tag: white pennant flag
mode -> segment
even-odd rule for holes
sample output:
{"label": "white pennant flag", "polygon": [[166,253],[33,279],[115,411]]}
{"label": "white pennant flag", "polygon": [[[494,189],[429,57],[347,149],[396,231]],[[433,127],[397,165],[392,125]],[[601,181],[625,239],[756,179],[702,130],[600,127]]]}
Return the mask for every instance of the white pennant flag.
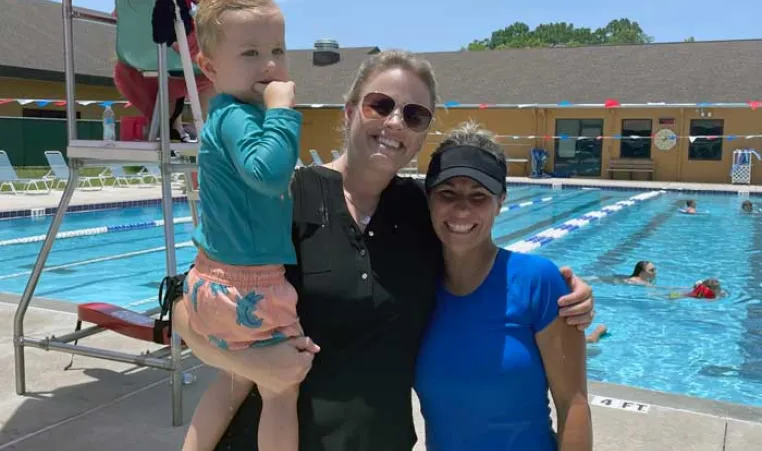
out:
{"label": "white pennant flag", "polygon": [[694,141],[698,138],[695,136],[689,136],[689,140],[691,143],[696,142]]}

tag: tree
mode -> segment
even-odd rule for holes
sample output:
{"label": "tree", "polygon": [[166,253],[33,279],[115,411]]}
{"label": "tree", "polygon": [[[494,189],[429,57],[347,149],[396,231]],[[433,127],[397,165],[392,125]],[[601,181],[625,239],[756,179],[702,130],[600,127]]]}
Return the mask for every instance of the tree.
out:
{"label": "tree", "polygon": [[494,31],[488,39],[476,40],[468,45],[467,50],[474,51],[511,48],[573,46],[615,44],[643,44],[653,42],[653,38],[645,33],[637,22],[624,18],[610,21],[605,27],[599,28],[593,31],[589,28],[576,28],[573,24],[564,22],[540,24],[533,31],[524,22],[517,22],[501,30]]}
{"label": "tree", "polygon": [[689,38],[684,39],[684,42],[688,43],[692,43],[696,42],[696,41],[695,37],[691,36],[687,37]]}

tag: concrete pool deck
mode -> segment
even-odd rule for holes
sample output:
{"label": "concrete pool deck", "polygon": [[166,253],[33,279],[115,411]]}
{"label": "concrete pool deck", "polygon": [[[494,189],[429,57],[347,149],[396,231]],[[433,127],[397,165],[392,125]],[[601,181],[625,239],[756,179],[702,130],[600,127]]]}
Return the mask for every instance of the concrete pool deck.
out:
{"label": "concrete pool deck", "polygon": [[[750,185],[715,184],[693,183],[663,182],[570,178],[564,178],[534,179],[526,177],[508,177],[509,183],[531,184],[551,186],[558,183],[569,186],[578,186],[625,189],[656,189],[711,192],[746,192],[756,195],[762,195],[762,186]],[[126,187],[122,188],[106,187],[100,190],[80,189],[76,190],[71,201],[70,206],[78,205],[97,204],[107,202],[119,202],[160,199],[161,195],[160,185],[146,187]],[[45,194],[0,194],[0,212],[40,208],[48,208],[57,207],[63,191],[55,190]],[[173,190],[173,197],[184,196],[181,190]]]}
{"label": "concrete pool deck", "polygon": [[[12,323],[18,295],[0,295],[0,379],[6,381],[0,390],[0,450],[37,450],[78,451],[96,449],[115,451],[139,449],[179,449],[195,405],[215,372],[192,357],[186,358],[183,365],[197,376],[196,382],[184,386],[183,402],[185,422],[182,427],[172,427],[168,373],[121,363],[76,356],[72,370],[62,370],[71,357],[67,354],[26,348],[28,395],[15,395],[13,366]],[[762,408],[728,404],[610,384],[591,382],[590,387],[596,451],[676,450],[687,451],[750,451],[762,444]],[[28,311],[25,323],[26,334],[39,338],[71,332],[75,321],[75,303],[36,299]],[[137,341],[109,332],[83,339],[84,344],[130,352],[137,352],[156,349],[156,345]],[[414,451],[424,451],[423,418],[414,402],[416,425],[420,440]]]}

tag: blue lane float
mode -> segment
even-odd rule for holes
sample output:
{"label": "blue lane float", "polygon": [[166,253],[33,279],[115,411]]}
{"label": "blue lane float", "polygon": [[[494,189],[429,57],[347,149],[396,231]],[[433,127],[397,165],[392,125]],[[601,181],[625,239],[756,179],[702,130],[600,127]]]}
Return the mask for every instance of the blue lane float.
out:
{"label": "blue lane float", "polygon": [[[61,232],[57,234],[56,239],[62,239],[97,235],[109,233],[120,232],[160,227],[164,226],[164,219],[150,221],[98,227]],[[11,239],[0,241],[0,247],[19,244],[26,244],[44,241],[46,234],[30,236]],[[192,217],[183,217],[175,218],[173,222],[175,225],[179,224],[192,223]]]}
{"label": "blue lane float", "polygon": [[662,190],[642,193],[629,198],[604,207],[599,210],[589,212],[579,217],[567,221],[557,226],[549,228],[537,234],[526,239],[515,242],[505,247],[508,250],[527,253],[532,251],[558,239],[574,231],[584,227],[595,221],[599,220],[623,209],[631,207],[644,201],[652,199],[666,192]]}
{"label": "blue lane float", "polygon": [[500,213],[502,213],[513,210],[543,203],[551,201],[554,197],[550,196],[549,197],[545,197],[524,202],[512,204],[501,208]]}

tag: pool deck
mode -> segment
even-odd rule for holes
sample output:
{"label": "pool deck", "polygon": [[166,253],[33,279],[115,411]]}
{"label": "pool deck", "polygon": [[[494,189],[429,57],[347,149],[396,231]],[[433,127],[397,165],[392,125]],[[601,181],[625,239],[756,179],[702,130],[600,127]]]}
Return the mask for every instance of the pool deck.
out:
{"label": "pool deck", "polygon": [[[139,449],[179,449],[194,408],[215,371],[202,365],[191,356],[183,362],[197,377],[196,382],[184,386],[184,426],[171,426],[170,393],[166,371],[77,356],[71,370],[62,370],[71,357],[66,354],[26,348],[28,395],[15,395],[13,366],[12,321],[18,296],[0,295],[0,378],[5,382],[0,389],[0,450],[38,450],[77,451],[95,449],[115,451]],[[762,440],[762,407],[747,407],[661,393],[616,385],[590,382],[595,447],[597,451],[673,450],[690,451],[750,451],[758,448]],[[26,334],[39,338],[71,332],[75,323],[74,304],[50,300],[35,300],[26,317]],[[135,341],[109,332],[83,339],[83,344],[130,352],[137,352],[156,349],[156,345]],[[423,421],[414,402],[419,438],[423,438]],[[421,439],[414,451],[426,450]]]}
{"label": "pool deck", "polygon": [[[526,177],[508,177],[508,182],[514,184],[528,184],[547,185],[560,184],[570,186],[601,187],[599,188],[678,190],[693,192],[746,192],[756,195],[762,195],[762,186],[754,185],[711,184],[695,183],[662,182],[573,178],[562,178],[534,179]],[[135,187],[120,188],[106,187],[101,190],[77,189],[74,194],[70,206],[78,205],[97,204],[107,202],[121,202],[157,199],[161,199],[161,189],[159,185],[141,188]],[[59,204],[62,192],[58,190],[45,194],[0,194],[0,212],[40,208],[50,208],[55,207]],[[178,190],[173,190],[173,197],[183,196],[182,192]]]}
{"label": "pool deck", "polygon": [[[160,185],[145,187],[126,187],[122,188],[108,187],[99,190],[83,189],[76,189],[70,202],[70,206],[148,200],[161,199],[161,189]],[[0,212],[57,207],[61,201],[62,190],[53,190],[49,193],[31,194],[19,194],[15,195],[4,193],[0,194]],[[173,197],[184,196],[183,191],[173,189]]]}

